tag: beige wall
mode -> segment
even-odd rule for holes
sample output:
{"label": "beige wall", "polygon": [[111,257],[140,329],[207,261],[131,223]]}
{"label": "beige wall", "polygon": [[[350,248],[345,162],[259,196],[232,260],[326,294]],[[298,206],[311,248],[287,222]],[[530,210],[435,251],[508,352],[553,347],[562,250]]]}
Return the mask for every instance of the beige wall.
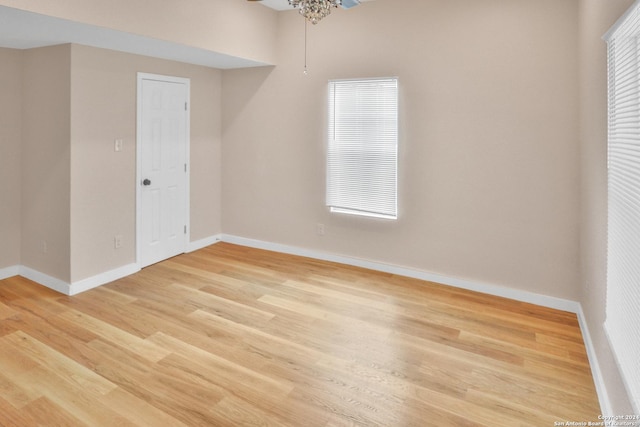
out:
{"label": "beige wall", "polygon": [[[65,45],[24,51],[0,49],[0,89],[4,95],[0,98],[0,179],[0,228],[3,243],[0,247],[0,268],[22,265],[67,282],[74,282],[136,262],[135,243],[135,156],[137,72],[186,77],[191,80],[191,99],[190,242],[209,238],[221,232],[220,182],[221,158],[221,131],[220,126],[221,72],[215,69],[76,45]],[[113,143],[116,138],[124,138],[124,151],[115,153]],[[123,248],[114,249],[115,235],[123,235]]]}
{"label": "beige wall", "polygon": [[[190,240],[195,241],[220,233],[220,71],[208,68],[83,46],[72,45],[71,109],[72,113],[71,158],[71,280],[74,282],[136,261],[135,241],[136,165],[136,118],[137,72],[142,72],[191,78],[191,195]],[[124,138],[124,151],[114,152],[115,138]],[[117,234],[123,236],[123,248],[114,249],[114,238]]]}
{"label": "beige wall", "polygon": [[213,51],[265,63],[274,63],[275,59],[274,45],[277,30],[276,25],[277,13],[269,8],[242,0],[191,0],[187,2],[171,0],[69,0],[61,1],[39,0],[0,0],[1,5],[82,23],[94,25]]}
{"label": "beige wall", "polygon": [[580,5],[581,30],[580,35],[580,71],[581,117],[580,127],[581,153],[580,159],[581,165],[581,281],[582,287],[581,300],[609,395],[615,414],[630,414],[632,410],[604,332],[606,288],[607,179],[607,70],[606,43],[600,38],[625,10],[632,4],[634,0],[581,0]]}
{"label": "beige wall", "polygon": [[0,243],[0,269],[20,265],[20,232],[21,172],[20,167],[21,157],[22,107],[22,57],[20,51],[0,48],[0,102]]}
{"label": "beige wall", "polygon": [[[577,216],[579,211],[578,152],[578,2],[571,0],[424,0],[372,1],[350,11],[338,10],[309,31],[309,76],[303,76],[303,20],[294,12],[279,15],[278,66],[272,69],[230,70],[223,73],[223,227],[224,233],[411,267],[440,274],[575,300],[579,297]],[[394,222],[330,215],[324,205],[324,158],[327,79],[398,75],[400,82],[400,218]],[[326,224],[326,236],[316,236],[316,223]]]}
{"label": "beige wall", "polygon": [[70,219],[70,80],[71,48],[67,45],[25,51],[23,57],[22,151],[21,174],[22,186],[21,217],[22,244],[21,249],[21,264],[45,274],[66,281],[70,279]]}

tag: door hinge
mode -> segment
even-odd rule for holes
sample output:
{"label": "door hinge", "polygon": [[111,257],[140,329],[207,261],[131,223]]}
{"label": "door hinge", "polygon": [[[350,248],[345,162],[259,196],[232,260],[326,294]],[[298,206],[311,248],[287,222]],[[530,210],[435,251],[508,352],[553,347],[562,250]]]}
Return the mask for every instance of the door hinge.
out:
{"label": "door hinge", "polygon": [[184,225],[184,234],[187,234],[187,227],[188,226]]}
{"label": "door hinge", "polygon": [[187,170],[187,165],[185,162],[184,167],[184,171],[186,174]]}
{"label": "door hinge", "polygon": [[188,111],[188,104],[189,103],[185,102],[185,111]]}

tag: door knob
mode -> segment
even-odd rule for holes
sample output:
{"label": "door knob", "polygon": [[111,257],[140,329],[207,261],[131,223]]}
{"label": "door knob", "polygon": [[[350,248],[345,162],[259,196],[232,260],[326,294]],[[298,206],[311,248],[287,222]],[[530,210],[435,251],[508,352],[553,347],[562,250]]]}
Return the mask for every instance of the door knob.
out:
{"label": "door knob", "polygon": [[142,183],[145,186],[149,186],[151,183],[152,182],[148,179],[144,179]]}

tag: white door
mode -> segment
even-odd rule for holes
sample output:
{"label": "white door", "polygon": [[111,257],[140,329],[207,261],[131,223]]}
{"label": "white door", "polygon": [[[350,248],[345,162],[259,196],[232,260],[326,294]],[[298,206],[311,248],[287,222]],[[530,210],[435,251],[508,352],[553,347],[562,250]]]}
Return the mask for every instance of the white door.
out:
{"label": "white door", "polygon": [[188,213],[188,172],[189,116],[188,108],[189,94],[189,80],[141,73],[138,76],[138,114],[137,147],[138,184],[137,197],[137,240],[138,264],[143,267],[185,252],[187,247]]}

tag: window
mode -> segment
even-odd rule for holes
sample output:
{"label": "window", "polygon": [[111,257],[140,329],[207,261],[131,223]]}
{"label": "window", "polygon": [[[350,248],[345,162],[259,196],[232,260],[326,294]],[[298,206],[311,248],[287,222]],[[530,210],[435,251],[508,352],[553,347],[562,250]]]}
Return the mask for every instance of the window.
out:
{"label": "window", "polygon": [[605,37],[608,44],[609,123],[608,130],[608,223],[606,319],[605,328],[635,409],[640,412],[640,364],[637,359],[640,352],[640,42],[640,3],[636,3]]}
{"label": "window", "polygon": [[327,204],[332,212],[351,214],[390,219],[397,219],[397,172],[398,132],[398,83],[397,78],[353,80],[337,80],[329,82],[329,119],[327,161]]}

